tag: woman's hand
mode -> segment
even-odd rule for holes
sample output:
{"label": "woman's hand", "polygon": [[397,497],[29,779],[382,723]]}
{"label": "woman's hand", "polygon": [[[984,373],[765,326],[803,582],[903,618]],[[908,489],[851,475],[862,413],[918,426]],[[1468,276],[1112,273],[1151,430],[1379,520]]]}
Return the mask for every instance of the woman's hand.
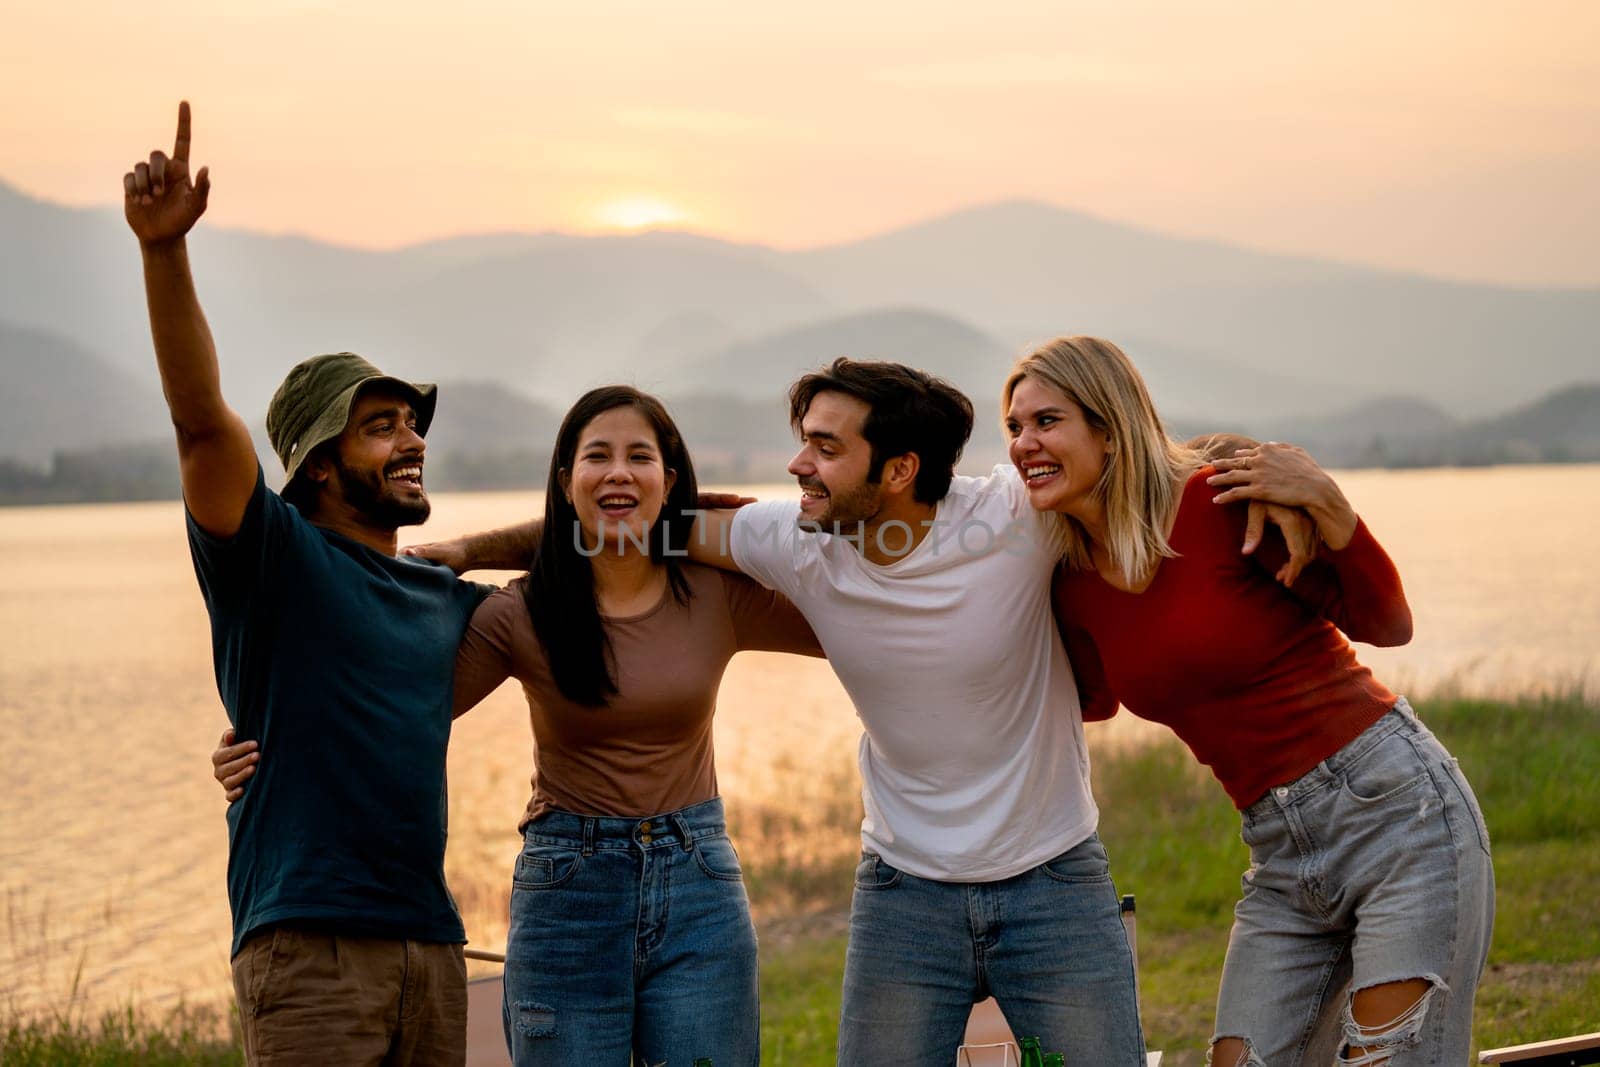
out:
{"label": "woman's hand", "polygon": [[1305,508],[1315,521],[1322,539],[1331,549],[1338,550],[1349,544],[1357,525],[1356,514],[1334,480],[1301,448],[1276,442],[1266,442],[1252,448],[1238,449],[1232,457],[1212,461],[1219,473],[1208,478],[1208,484],[1223,489],[1213,500],[1221,504],[1244,500]]}
{"label": "woman's hand", "polygon": [[224,789],[227,801],[231,804],[243,797],[243,783],[253,776],[259,759],[258,743],[252,740],[234,744],[235,731],[230,727],[222,733],[218,748],[212,754],[214,776]]}

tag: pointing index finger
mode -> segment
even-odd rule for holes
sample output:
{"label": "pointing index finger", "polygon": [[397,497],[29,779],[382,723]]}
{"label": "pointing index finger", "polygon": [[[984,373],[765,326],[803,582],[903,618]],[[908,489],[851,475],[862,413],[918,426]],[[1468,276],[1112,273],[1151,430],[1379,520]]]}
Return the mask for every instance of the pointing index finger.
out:
{"label": "pointing index finger", "polygon": [[181,101],[179,108],[177,129],[172,159],[188,162],[190,150],[191,130],[190,107],[188,101]]}

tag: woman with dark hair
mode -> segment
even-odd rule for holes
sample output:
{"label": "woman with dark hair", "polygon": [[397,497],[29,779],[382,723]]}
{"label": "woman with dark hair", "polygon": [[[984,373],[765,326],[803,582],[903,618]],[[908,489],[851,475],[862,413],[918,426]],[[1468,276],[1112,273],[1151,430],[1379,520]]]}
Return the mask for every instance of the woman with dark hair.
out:
{"label": "woman with dark hair", "polygon": [[735,651],[750,649],[821,655],[810,628],[787,600],[746,578],[682,559],[698,497],[693,467],[678,430],[659,400],[627,386],[608,386],[585,393],[566,415],[555,443],[539,545],[529,574],[489,597],[475,613],[457,658],[456,714],[466,711],[510,676],[520,681],[527,697],[535,743],[532,797],[521,822],[525,845],[515,864],[504,983],[506,1039],[517,1065],[685,1064],[708,1055],[721,1067],[759,1063],[756,943],[738,859],[726,833],[713,760],[712,715],[723,670]]}
{"label": "woman with dark hair", "polygon": [[[1473,996],[1485,961],[1494,912],[1494,880],[1483,816],[1456,762],[1408,706],[1359,663],[1347,639],[1394,646],[1410,640],[1412,619],[1395,566],[1331,479],[1301,450],[1268,442],[1214,463],[1167,438],[1138,372],[1120,348],[1096,338],[1065,336],[1021,359],[1004,386],[1003,407],[1011,454],[1034,509],[1052,514],[1063,563],[1053,591],[1061,632],[1080,684],[1085,718],[1109,718],[1119,706],[1172,728],[1219,780],[1242,815],[1243,836],[1251,851],[1222,976],[1211,1057],[1214,1065],[1382,1065],[1462,1063],[1469,1053]],[[1239,554],[1245,499],[1306,508],[1317,526],[1324,548],[1297,578],[1286,571],[1282,543],[1263,543],[1252,557]]]}

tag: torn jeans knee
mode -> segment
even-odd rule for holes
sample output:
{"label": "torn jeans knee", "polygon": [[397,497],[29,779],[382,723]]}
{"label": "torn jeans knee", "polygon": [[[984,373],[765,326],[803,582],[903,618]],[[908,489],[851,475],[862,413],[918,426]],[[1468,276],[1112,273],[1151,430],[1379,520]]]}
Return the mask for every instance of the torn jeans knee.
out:
{"label": "torn jeans knee", "polygon": [[517,1002],[514,1007],[514,1022],[519,1034],[526,1037],[557,1037],[555,1010],[551,1006],[534,1002]]}
{"label": "torn jeans knee", "polygon": [[[1422,975],[1429,986],[1413,1004],[1387,1023],[1374,1026],[1366,1026],[1356,1021],[1353,1013],[1356,990],[1347,995],[1343,1016],[1343,1030],[1344,1044],[1337,1061],[1340,1067],[1379,1067],[1388,1063],[1397,1051],[1418,1044],[1431,999],[1443,986],[1443,981],[1436,975]],[[1392,983],[1382,982],[1365,987],[1369,989]],[[1365,1049],[1364,1053],[1351,1051],[1355,1049]]]}
{"label": "torn jeans knee", "polygon": [[[1218,1035],[1213,1041],[1207,1052],[1206,1067],[1266,1067],[1265,1063],[1256,1053],[1253,1044],[1249,1038],[1238,1035]],[[1215,1063],[1214,1058],[1217,1043],[1230,1039],[1240,1042],[1241,1051],[1231,1063]]]}

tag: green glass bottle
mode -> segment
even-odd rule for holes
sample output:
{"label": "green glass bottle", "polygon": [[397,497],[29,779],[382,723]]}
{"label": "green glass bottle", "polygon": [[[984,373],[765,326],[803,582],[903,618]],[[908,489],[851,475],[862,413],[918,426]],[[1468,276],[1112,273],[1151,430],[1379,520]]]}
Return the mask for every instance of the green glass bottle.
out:
{"label": "green glass bottle", "polygon": [[1043,1055],[1043,1067],[1065,1067],[1064,1054],[1060,1053],[1051,1053]]}
{"label": "green glass bottle", "polygon": [[1024,1037],[1019,1039],[1020,1067],[1044,1067],[1039,1038],[1035,1037]]}
{"label": "green glass bottle", "polygon": [[702,1057],[694,1059],[693,1063],[693,1067],[713,1067],[713,1060],[709,1057]]}

